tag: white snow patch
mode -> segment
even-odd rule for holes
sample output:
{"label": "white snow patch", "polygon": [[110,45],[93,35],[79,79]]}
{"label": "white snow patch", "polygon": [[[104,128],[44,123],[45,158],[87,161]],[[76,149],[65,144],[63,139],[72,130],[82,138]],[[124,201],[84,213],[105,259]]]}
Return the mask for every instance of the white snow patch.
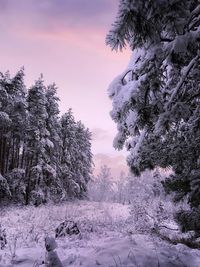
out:
{"label": "white snow patch", "polygon": [[[67,202],[60,205],[48,205],[36,208],[31,206],[27,207],[17,207],[1,209],[0,214],[0,222],[6,230],[8,238],[8,245],[6,249],[0,251],[0,267],[8,267],[15,266],[22,267],[45,266],[41,264],[45,259],[44,237],[47,235],[53,236],[55,228],[66,219],[76,221],[81,231],[81,235],[56,239],[58,246],[56,250],[59,257],[65,267],[69,266],[74,267],[93,267],[97,266],[106,267],[127,267],[142,266],[154,267],[158,266],[165,267],[179,266],[196,267],[200,267],[200,251],[196,250],[192,250],[183,245],[171,245],[149,234],[128,233],[131,225],[129,206],[125,205],[108,203],[100,203],[84,201]],[[16,257],[12,256],[15,251]],[[14,262],[11,263],[12,257]]]}

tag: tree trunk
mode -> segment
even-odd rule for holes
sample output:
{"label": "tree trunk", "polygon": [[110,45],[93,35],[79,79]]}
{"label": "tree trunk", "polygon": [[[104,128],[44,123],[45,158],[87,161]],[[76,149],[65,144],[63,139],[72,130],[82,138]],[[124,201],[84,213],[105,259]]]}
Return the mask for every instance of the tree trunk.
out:
{"label": "tree trunk", "polygon": [[27,175],[27,183],[26,190],[25,201],[25,205],[28,205],[30,200],[30,196],[31,188],[30,189],[31,185],[31,171],[33,159],[33,155],[32,154],[31,158],[28,163],[26,175]]}

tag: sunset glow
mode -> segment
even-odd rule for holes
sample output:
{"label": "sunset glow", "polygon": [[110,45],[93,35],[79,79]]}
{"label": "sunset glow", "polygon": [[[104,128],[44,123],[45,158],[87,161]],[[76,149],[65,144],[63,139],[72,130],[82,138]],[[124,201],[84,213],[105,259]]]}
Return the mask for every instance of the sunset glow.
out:
{"label": "sunset glow", "polygon": [[58,87],[58,94],[60,98],[60,108],[62,113],[71,107],[77,120],[81,120],[92,131],[98,132],[97,130],[106,132],[109,138],[99,139],[95,134],[93,142],[93,154],[97,153],[115,156],[120,156],[122,152],[115,152],[112,146],[112,141],[115,135],[115,126],[109,115],[111,108],[111,103],[107,95],[107,88],[109,84],[115,76],[122,72],[129,62],[130,50],[117,54],[105,45],[105,37],[116,14],[117,6],[117,1],[109,0],[96,0],[91,6],[91,1],[87,0],[69,1],[27,1],[23,0],[19,1],[1,1],[1,15],[0,19],[1,31],[2,36],[0,45],[1,57],[1,71],[5,72],[8,68],[13,74],[23,66],[25,67],[26,79],[26,84],[31,85],[43,72],[45,83],[47,84],[55,82]]}

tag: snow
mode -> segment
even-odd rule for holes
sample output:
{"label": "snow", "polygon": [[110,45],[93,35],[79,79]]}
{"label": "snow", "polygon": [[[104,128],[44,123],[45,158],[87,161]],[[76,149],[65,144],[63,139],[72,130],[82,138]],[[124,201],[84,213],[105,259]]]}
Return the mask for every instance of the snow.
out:
{"label": "snow", "polygon": [[[8,208],[1,210],[0,222],[6,230],[8,239],[8,245],[5,249],[0,251],[0,267],[9,267],[13,266],[23,267],[44,266],[42,263],[47,256],[45,250],[44,240],[46,236],[54,236],[54,231],[57,226],[66,219],[74,220],[78,225],[82,234],[55,239],[58,246],[55,250],[64,267],[70,266],[73,267],[93,267],[97,266],[106,267],[125,267],[144,266],[153,267],[160,266],[164,267],[177,266],[200,267],[200,251],[196,250],[192,250],[183,245],[171,245],[150,234],[140,234],[131,230],[132,226],[129,206],[115,203],[101,203],[85,201],[77,201],[65,203],[61,205],[49,205],[38,207],[18,207]],[[12,256],[16,253],[16,257]]]}
{"label": "snow", "polygon": [[170,107],[170,106],[175,97],[178,93],[184,82],[188,75],[190,71],[196,63],[197,65],[198,63],[198,61],[200,57],[200,55],[197,55],[197,56],[193,58],[187,66],[182,69],[181,73],[181,75],[182,73],[181,78],[179,82],[176,87],[176,89],[175,87],[168,103],[168,106],[166,107]]}
{"label": "snow", "polygon": [[136,111],[132,111],[132,110],[128,112],[126,120],[126,123],[128,127],[131,134],[135,133],[134,132],[134,125],[136,125],[138,115]]}
{"label": "snow", "polygon": [[10,124],[11,121],[8,114],[4,112],[0,112],[0,120],[2,125],[5,124],[3,125]]}
{"label": "snow", "polygon": [[46,139],[43,139],[44,146],[45,144],[48,148],[53,149],[54,147],[53,141],[52,143],[51,140],[50,141],[47,137]]}
{"label": "snow", "polygon": [[[137,145],[134,146],[134,144],[132,150],[131,148],[132,155],[134,155],[136,157],[143,141],[146,133],[145,129],[140,131],[140,135],[137,137],[133,138],[133,142]],[[136,140],[137,138],[137,142]]]}

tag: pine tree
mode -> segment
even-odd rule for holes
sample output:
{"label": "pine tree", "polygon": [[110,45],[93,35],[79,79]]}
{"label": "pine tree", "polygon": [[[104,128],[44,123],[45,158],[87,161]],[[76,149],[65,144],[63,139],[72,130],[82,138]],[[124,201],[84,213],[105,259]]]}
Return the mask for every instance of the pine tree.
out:
{"label": "pine tree", "polygon": [[20,149],[23,145],[23,140],[25,139],[26,129],[27,112],[26,95],[26,88],[24,84],[24,69],[21,69],[14,77],[11,81],[11,86],[13,91],[12,96],[12,102],[13,104],[12,109],[10,112],[10,119],[12,120],[11,129],[12,134],[11,138],[12,140],[11,157],[10,161],[11,161],[10,169],[18,168],[23,165],[22,158],[20,158]]}
{"label": "pine tree", "polygon": [[47,165],[49,161],[46,149],[48,145],[47,140],[49,133],[46,128],[46,121],[47,117],[46,106],[45,87],[43,84],[42,76],[41,78],[37,80],[33,86],[29,89],[27,99],[28,104],[29,120],[27,139],[27,144],[26,167],[26,180],[27,178],[26,187],[26,204],[28,204],[32,198],[33,201],[43,201],[47,196],[48,185],[48,181],[45,181],[45,173]]}
{"label": "pine tree", "polygon": [[191,208],[190,212],[200,208],[200,160],[199,124],[200,70],[200,23],[199,19],[200,5],[199,0],[169,1],[151,1],[121,0],[116,20],[107,38],[107,43],[114,49],[122,49],[128,44],[133,51],[130,68],[114,80],[109,89],[109,95],[113,102],[112,118],[118,124],[118,133],[114,143],[116,148],[121,149],[125,145],[130,153],[127,160],[132,172],[138,175],[146,169],[153,169],[157,166],[164,168],[171,167],[174,173],[164,182],[165,190],[175,192],[175,201],[183,200],[187,198]]}
{"label": "pine tree", "polygon": [[11,82],[9,73],[7,72],[4,76],[1,72],[0,77],[0,126],[0,172],[3,177],[6,172],[6,166],[7,156],[6,156],[9,144],[8,138],[10,134],[11,119],[10,118],[9,113],[10,115],[10,110],[9,105],[10,107],[11,98],[7,89],[10,85]]}
{"label": "pine tree", "polygon": [[11,79],[8,71],[5,75],[1,74],[1,87],[2,93],[1,98],[2,102],[1,107],[2,110],[1,115],[2,120],[1,123],[1,135],[0,139],[1,147],[1,160],[0,169],[1,173],[4,177],[8,184],[10,189],[11,195],[16,196],[19,195],[14,193],[18,190],[21,185],[21,181],[24,177],[24,173],[22,169],[22,165],[23,157],[21,154],[21,150],[23,146],[23,142],[26,132],[26,120],[27,116],[26,107],[26,89],[24,83],[24,70],[22,69]]}
{"label": "pine tree", "polygon": [[80,189],[79,185],[76,181],[77,177],[74,176],[74,172],[76,168],[76,160],[75,156],[76,152],[75,153],[77,139],[76,141],[75,137],[76,127],[76,123],[71,109],[61,117],[61,128],[62,148],[61,159],[60,174],[63,184],[63,186],[66,192],[68,198],[69,197],[73,197],[80,194]]}
{"label": "pine tree", "polygon": [[62,182],[60,179],[59,175],[59,171],[61,160],[61,150],[62,146],[61,129],[61,125],[59,115],[59,107],[58,103],[59,99],[57,95],[57,88],[55,84],[48,86],[45,93],[46,97],[46,108],[47,114],[46,123],[46,127],[49,134],[47,141],[47,145],[46,149],[49,159],[48,171],[46,174],[49,178],[53,178],[51,182],[51,195],[55,198],[59,197],[58,196],[62,197],[63,193]]}
{"label": "pine tree", "polygon": [[62,142],[61,165],[60,171],[61,173],[61,178],[68,197],[82,197],[86,194],[88,181],[90,180],[92,163],[91,142],[91,134],[88,129],[85,129],[84,125],[80,122],[76,122],[72,113],[71,109],[61,117],[61,128]]}
{"label": "pine tree", "polygon": [[81,122],[76,122],[70,109],[60,120],[58,103],[59,99],[56,93],[57,89],[55,84],[45,87],[42,75],[27,92],[24,82],[24,70],[22,69],[11,79],[9,71],[4,74],[0,73],[0,201],[5,200],[19,202],[27,204],[31,203],[38,205],[49,200],[59,201],[68,197],[82,197],[86,195],[87,188],[87,184],[90,179],[92,162],[91,145],[91,134]]}
{"label": "pine tree", "polygon": [[91,178],[92,168],[92,164],[91,141],[91,133],[88,128],[87,130],[84,125],[80,122],[80,121],[76,123],[75,139],[77,140],[76,147],[75,153],[76,151],[75,161],[76,167],[74,171],[75,171],[75,176],[77,177],[76,179],[80,187],[80,196],[86,195],[87,189],[87,184],[90,180]]}

